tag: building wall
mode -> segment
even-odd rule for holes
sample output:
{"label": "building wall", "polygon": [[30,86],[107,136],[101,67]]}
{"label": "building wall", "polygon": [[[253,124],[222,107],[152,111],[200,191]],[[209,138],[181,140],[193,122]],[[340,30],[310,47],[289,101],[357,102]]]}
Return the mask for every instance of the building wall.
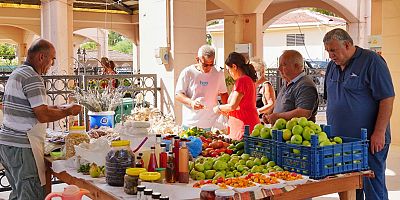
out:
{"label": "building wall", "polygon": [[390,69],[393,81],[395,88],[395,92],[397,96],[395,100],[392,118],[391,117],[392,139],[392,143],[400,144],[400,137],[399,133],[400,129],[400,125],[398,122],[400,118],[400,100],[399,96],[400,92],[400,43],[400,31],[399,27],[400,23],[400,16],[399,11],[400,5],[400,1],[396,0],[381,0],[382,4],[382,44],[382,55],[386,60]]}

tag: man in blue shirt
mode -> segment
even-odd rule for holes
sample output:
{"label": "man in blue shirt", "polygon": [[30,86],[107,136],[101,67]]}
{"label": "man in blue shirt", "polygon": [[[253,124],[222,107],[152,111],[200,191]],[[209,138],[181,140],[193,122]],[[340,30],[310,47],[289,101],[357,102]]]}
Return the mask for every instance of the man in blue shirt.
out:
{"label": "man in blue shirt", "polygon": [[[394,97],[395,95],[390,73],[385,61],[382,57],[374,52],[353,45],[353,40],[346,31],[338,28],[330,31],[326,34],[323,40],[325,47],[332,61],[328,65],[325,77],[325,99],[327,99],[327,118],[328,124],[332,125],[332,134],[336,136],[341,136],[361,138],[360,129],[367,128],[368,134],[368,139],[370,140],[368,160],[369,167],[375,172],[375,178],[364,178],[364,192],[367,199],[380,200],[387,200],[388,196],[385,179],[386,160],[391,140],[389,121],[392,113]],[[357,200],[364,199],[363,190],[357,191]]]}

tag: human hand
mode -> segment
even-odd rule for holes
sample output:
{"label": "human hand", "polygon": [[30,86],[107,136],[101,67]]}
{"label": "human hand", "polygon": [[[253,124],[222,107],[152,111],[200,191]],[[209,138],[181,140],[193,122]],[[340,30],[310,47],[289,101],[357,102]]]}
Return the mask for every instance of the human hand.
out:
{"label": "human hand", "polygon": [[380,151],[384,148],[385,142],[385,132],[382,132],[374,131],[372,135],[371,134],[370,145],[370,150],[372,154],[374,154]]}
{"label": "human hand", "polygon": [[79,114],[82,110],[82,106],[77,104],[74,104],[70,106],[68,108],[67,106],[67,111],[69,115],[74,115],[74,116]]}
{"label": "human hand", "polygon": [[268,115],[263,115],[263,119],[265,118],[267,122],[273,125],[279,117],[277,113],[273,113]]}
{"label": "human hand", "polygon": [[214,113],[220,113],[221,112],[219,106],[219,105],[215,106],[213,108]]}
{"label": "human hand", "polygon": [[202,98],[200,97],[192,101],[190,105],[192,109],[197,110],[204,109],[205,107],[201,102]]}

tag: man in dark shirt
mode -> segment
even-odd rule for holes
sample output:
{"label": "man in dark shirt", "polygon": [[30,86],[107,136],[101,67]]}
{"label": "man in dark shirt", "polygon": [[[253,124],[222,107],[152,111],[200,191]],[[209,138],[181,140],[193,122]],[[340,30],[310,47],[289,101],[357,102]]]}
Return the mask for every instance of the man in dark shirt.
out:
{"label": "man in dark shirt", "polygon": [[[390,129],[389,123],[393,107],[394,95],[394,89],[389,70],[383,58],[376,53],[353,45],[353,41],[347,32],[341,29],[333,29],[325,35],[323,41],[327,52],[332,60],[328,65],[325,77],[325,97],[327,100],[327,120],[328,124],[332,125],[331,131],[333,136],[343,136],[357,138],[361,138],[360,129],[366,127],[368,134],[368,139],[370,140],[368,160],[369,167],[375,172],[375,178],[364,178],[364,191],[367,199],[380,200],[388,200],[388,194],[385,182],[385,178],[386,160],[391,140]],[[357,200],[364,199],[363,190],[357,191]]]}
{"label": "man in dark shirt", "polygon": [[318,105],[318,95],[316,87],[311,78],[304,73],[303,57],[298,51],[292,50],[285,50],[279,59],[279,71],[285,82],[278,94],[275,106],[272,114],[263,116],[264,122],[273,124],[277,119],[282,118],[289,120],[295,117],[305,117],[310,120],[315,121],[315,117],[317,113]]}

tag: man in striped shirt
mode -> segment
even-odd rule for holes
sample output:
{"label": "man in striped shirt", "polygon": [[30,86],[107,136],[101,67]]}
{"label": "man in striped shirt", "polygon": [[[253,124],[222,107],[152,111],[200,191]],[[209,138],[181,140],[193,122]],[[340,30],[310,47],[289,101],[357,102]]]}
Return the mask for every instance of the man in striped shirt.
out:
{"label": "man in striped shirt", "polygon": [[44,199],[44,188],[41,184],[31,146],[28,137],[27,132],[33,128],[37,123],[44,123],[56,121],[71,115],[75,115],[79,114],[81,110],[81,106],[75,105],[65,107],[51,106],[47,105],[47,98],[46,91],[42,77],[54,63],[56,53],[53,45],[49,42],[43,39],[37,39],[29,49],[27,59],[25,63],[13,71],[8,80],[5,89],[3,100],[3,110],[4,116],[3,125],[0,130],[0,162],[4,166],[6,176],[12,188],[9,199],[27,200],[31,199],[33,200]]}

